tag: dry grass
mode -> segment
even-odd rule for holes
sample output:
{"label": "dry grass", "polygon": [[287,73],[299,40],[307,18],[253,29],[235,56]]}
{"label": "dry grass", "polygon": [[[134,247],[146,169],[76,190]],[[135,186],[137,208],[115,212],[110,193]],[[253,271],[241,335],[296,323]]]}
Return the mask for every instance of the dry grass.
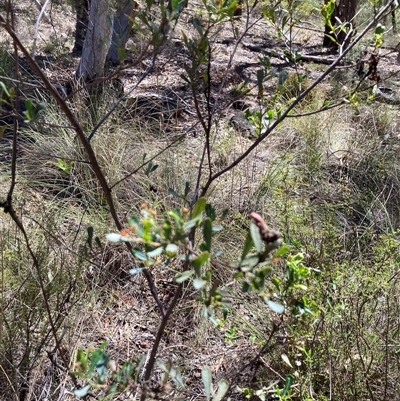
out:
{"label": "dry grass", "polygon": [[[222,250],[221,262],[213,267],[215,276],[229,292],[232,302],[226,323],[218,311],[219,327],[215,327],[202,313],[191,286],[186,289],[169,323],[159,350],[159,356],[181,366],[188,389],[184,396],[188,399],[202,399],[201,367],[210,366],[214,381],[232,378],[239,387],[265,388],[275,381],[282,388],[285,375],[297,371],[294,399],[304,400],[311,386],[316,399],[328,399],[329,384],[337,399],[351,400],[351,389],[358,391],[358,399],[367,399],[371,391],[393,397],[396,392],[396,355],[388,352],[387,346],[398,347],[399,341],[396,325],[398,309],[396,235],[400,217],[397,201],[400,189],[398,160],[397,114],[392,108],[373,104],[360,107],[360,116],[349,106],[310,116],[288,119],[247,158],[212,185],[207,197],[218,213],[217,223],[225,228],[214,236],[216,250]],[[1,290],[0,377],[5,386],[2,400],[16,399],[27,385],[26,400],[53,399],[72,400],[70,379],[47,356],[54,346],[38,282],[38,273],[44,277],[48,297],[69,368],[73,369],[78,348],[95,348],[107,340],[107,351],[118,365],[140,355],[148,356],[161,318],[143,275],[131,275],[127,272],[136,264],[124,246],[105,244],[105,233],[115,230],[102,193],[77,139],[58,109],[49,99],[40,130],[26,130],[20,147],[15,206],[40,267],[39,272],[34,269],[23,238],[7,214],[0,215]],[[111,185],[125,179],[112,190],[116,208],[123,222],[137,214],[141,203],[146,202],[157,211],[160,222],[165,211],[186,205],[182,199],[171,196],[169,189],[183,195],[186,181],[192,183],[188,198],[192,198],[204,145],[204,134],[199,127],[186,131],[194,117],[179,117],[172,123],[145,115],[136,103],[129,109],[121,109],[102,125],[91,142],[104,174]],[[240,257],[251,211],[261,211],[270,226],[281,230],[294,251],[304,251],[308,265],[321,272],[310,281],[309,285],[323,312],[311,325],[304,319],[286,316],[280,322],[267,308],[261,299],[242,293],[232,278],[233,269],[228,263]],[[222,112],[212,131],[212,169],[216,172],[232,162],[253,143],[231,127]],[[111,89],[105,91],[98,104],[75,100],[70,103],[88,133],[116,99]],[[177,266],[167,266],[161,261],[150,270],[162,301],[168,305],[177,286],[174,280]],[[338,90],[333,80],[302,101],[295,113],[308,112],[321,107],[325,97]],[[274,323],[282,325],[266,354],[255,368],[238,373],[267,340]],[[1,147],[0,180],[0,199],[6,198],[9,182],[9,142]],[[145,92],[151,84],[158,89],[171,84],[171,77],[161,69],[142,83]],[[147,175],[143,160],[162,151],[183,131],[187,137],[153,159],[157,169]],[[279,100],[285,102],[297,94],[295,82],[288,82]],[[89,226],[104,246],[90,248],[86,241]],[[280,261],[274,266],[274,274],[284,278],[285,266]],[[297,368],[291,369],[282,361],[281,354],[286,354]],[[31,33],[28,25],[19,32],[28,43]],[[232,400],[241,400],[245,396],[235,387]],[[54,22],[61,23],[59,9],[54,8]],[[309,361],[301,347],[314,351]],[[37,46],[43,50],[49,40],[43,39]],[[229,209],[226,217],[220,216],[225,209]],[[172,390],[165,397],[176,397]],[[227,87],[236,83],[235,76]]]}

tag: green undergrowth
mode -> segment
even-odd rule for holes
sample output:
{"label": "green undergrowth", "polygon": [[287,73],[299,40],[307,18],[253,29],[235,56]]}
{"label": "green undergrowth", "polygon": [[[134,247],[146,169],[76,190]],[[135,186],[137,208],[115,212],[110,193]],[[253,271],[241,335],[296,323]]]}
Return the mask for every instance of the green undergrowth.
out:
{"label": "green undergrowth", "polygon": [[[210,269],[215,284],[227,293],[228,302],[210,318],[196,301],[192,286],[183,287],[182,309],[172,316],[160,354],[181,365],[182,377],[189,383],[197,379],[203,366],[214,364],[217,379],[233,380],[232,399],[267,399],[272,393],[282,400],[342,400],[395,399],[398,392],[398,349],[400,341],[397,325],[399,308],[398,275],[400,165],[395,111],[375,104],[358,107],[350,105],[317,114],[288,118],[246,159],[211,186],[207,201],[214,209],[213,223],[220,229],[213,234],[213,258]],[[140,358],[144,349],[148,350],[160,317],[143,276],[128,273],[143,266],[134,262],[123,244],[113,246],[105,242],[106,234],[115,229],[94,173],[74,133],[55,105],[45,99],[42,128],[25,130],[30,141],[25,142],[19,155],[16,212],[24,225],[32,254],[28,253],[23,235],[11,224],[8,214],[1,215],[1,299],[2,303],[0,347],[1,380],[16,398],[28,393],[35,381],[27,382],[13,377],[39,377],[36,368],[54,366],[46,357],[53,349],[51,330],[52,323],[66,350],[65,362],[73,371],[78,348],[99,351],[103,340],[107,339],[107,349],[120,367],[129,358]],[[116,114],[102,125],[90,141],[111,189],[117,212],[128,230],[130,218],[139,216],[141,210],[150,211],[155,228],[165,223],[165,213],[182,213],[175,220],[185,217],[192,198],[203,144],[199,138],[186,137],[153,159],[148,160],[177,138],[162,124],[131,116]],[[269,267],[272,280],[266,284],[266,299],[284,298],[288,312],[281,314],[268,308],[264,300],[243,290],[246,286],[232,277],[239,271],[232,262],[241,258],[249,227],[249,215],[253,212],[261,213],[269,228],[280,230],[290,255],[271,256]],[[214,143],[213,167],[228,166],[252,141],[234,134],[224,123]],[[157,255],[149,269],[165,303],[170,302],[180,272],[176,261]],[[70,101],[88,136],[114,98],[106,89],[100,103]],[[328,87],[311,94],[294,109],[293,114],[309,113],[322,106]],[[275,100],[284,103],[299,95],[299,84],[309,85],[293,73]],[[67,380],[59,372],[47,388],[54,390]],[[5,164],[0,168],[2,185],[9,180]],[[296,286],[284,288],[285,280],[293,280],[300,279]],[[195,247],[208,246],[201,243],[205,230],[196,239]],[[263,347],[256,364],[247,364],[259,351]],[[46,302],[52,305],[49,317]]]}

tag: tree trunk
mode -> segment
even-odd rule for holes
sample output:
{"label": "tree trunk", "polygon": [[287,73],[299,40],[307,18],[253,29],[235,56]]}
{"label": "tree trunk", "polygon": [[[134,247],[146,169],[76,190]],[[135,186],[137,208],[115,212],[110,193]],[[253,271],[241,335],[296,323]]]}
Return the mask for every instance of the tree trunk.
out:
{"label": "tree trunk", "polygon": [[132,14],[134,7],[136,8],[137,4],[132,0],[119,0],[117,8],[114,18],[113,29],[113,33],[112,37],[111,44],[107,57],[107,61],[109,61],[114,65],[120,64],[120,58],[119,49],[124,49],[131,29],[131,24],[129,18]]}
{"label": "tree trunk", "polygon": [[89,18],[90,0],[74,0],[74,3],[76,11],[75,39],[74,47],[72,51],[72,55],[80,56],[82,53],[83,45],[88,24]]}
{"label": "tree trunk", "polygon": [[112,24],[113,17],[112,10],[110,6],[111,0],[91,0],[90,15],[85,40],[83,46],[82,55],[76,74],[77,78],[80,78],[86,81],[89,81],[103,76],[106,57],[111,43],[111,38],[113,29]]}
{"label": "tree trunk", "polygon": [[[357,0],[339,0],[339,2],[336,2],[336,6],[334,11],[331,17],[331,22],[334,27],[338,24],[336,17],[343,23],[351,23],[354,30],[354,23],[353,19],[356,13],[357,4]],[[331,30],[326,24],[325,29],[325,33],[323,43],[324,48],[325,47],[338,49],[339,45],[344,49],[348,46],[351,40],[352,34],[348,34],[348,30],[349,26],[346,27],[346,31],[341,30],[331,33]],[[327,35],[335,37],[337,43],[331,40]]]}

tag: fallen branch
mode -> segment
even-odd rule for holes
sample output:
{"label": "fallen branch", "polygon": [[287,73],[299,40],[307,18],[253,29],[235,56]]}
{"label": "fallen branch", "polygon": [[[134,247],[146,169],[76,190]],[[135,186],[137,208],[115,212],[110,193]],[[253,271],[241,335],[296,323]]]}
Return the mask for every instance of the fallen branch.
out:
{"label": "fallen branch", "polygon": [[[300,61],[313,62],[319,64],[331,65],[337,58],[319,57],[320,56],[306,55],[298,54],[296,61]],[[265,45],[245,43],[242,43],[243,47],[252,51],[259,52],[269,56],[270,57],[282,57],[277,51],[273,50],[267,50]]]}

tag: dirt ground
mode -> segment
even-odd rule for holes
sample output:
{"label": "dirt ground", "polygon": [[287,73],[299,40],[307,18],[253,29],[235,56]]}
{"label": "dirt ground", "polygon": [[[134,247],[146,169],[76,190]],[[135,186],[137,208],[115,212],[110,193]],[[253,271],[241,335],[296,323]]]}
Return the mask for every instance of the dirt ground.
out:
{"label": "dirt ground", "polygon": [[[260,106],[257,97],[257,72],[262,66],[260,58],[269,56],[273,73],[264,90],[272,96],[275,92],[280,71],[305,74],[307,82],[312,82],[325,70],[326,64],[302,62],[295,65],[284,58],[283,54],[290,44],[278,39],[276,30],[261,18],[260,12],[254,12],[248,19],[249,28],[243,41],[237,44],[237,34],[232,24],[226,23],[213,39],[212,63],[210,73],[213,86],[216,128],[238,134],[237,144],[238,152],[248,147],[254,134],[250,124],[241,117],[245,108],[256,110]],[[105,276],[97,283],[99,296],[86,311],[86,317],[76,316],[69,323],[75,330],[68,343],[71,360],[74,359],[77,348],[94,347],[107,340],[107,352],[119,363],[135,356],[149,353],[160,317],[144,278],[126,274],[132,263],[124,248],[116,248],[109,245],[98,261]],[[144,43],[144,38],[137,31],[128,42],[127,60],[120,70],[108,69],[122,87],[126,114],[136,115],[144,108],[164,117],[171,137],[184,133],[193,140],[186,145],[188,155],[196,148],[200,131],[192,94],[189,87],[181,77],[191,59],[183,43],[181,31],[189,35],[195,33],[188,23],[195,13],[203,16],[198,5],[194,4],[185,13],[175,30],[174,36],[153,65],[150,59],[135,66],[136,53]],[[222,332],[201,318],[199,309],[188,288],[178,312],[172,317],[159,350],[159,357],[184,367],[184,378],[191,392],[186,399],[202,399],[200,367],[207,366],[211,368],[215,382],[220,379],[234,379],[238,385],[249,383],[254,377],[252,367],[244,371],[240,369],[257,353],[259,346],[244,335],[239,340],[227,341]],[[55,5],[48,11],[49,21],[40,23],[35,50],[36,59],[54,84],[64,86],[71,80],[79,60],[70,55],[73,45],[74,12],[66,5]],[[293,30],[292,50],[333,61],[336,56],[321,47],[323,28],[303,25]],[[396,76],[400,70],[397,61],[397,51],[389,47],[383,47],[379,64],[382,86],[389,87],[391,96],[400,98]],[[38,11],[28,3],[19,2],[15,10],[17,31],[25,45],[32,49],[35,33],[35,24]],[[256,326],[261,336],[268,337],[268,328],[264,323],[262,308],[253,307],[250,313],[246,308],[246,297],[235,299],[236,306],[244,311],[243,319],[249,326]],[[165,269],[152,272],[162,301],[168,303],[177,285]],[[257,169],[263,170],[271,155],[271,150],[260,148],[254,157]],[[352,54],[348,61],[346,79],[353,74],[358,54]],[[235,22],[239,36],[245,31],[246,16]],[[33,83],[37,80],[27,65],[22,72]],[[233,400],[244,399],[238,390],[234,390]],[[240,93],[240,86],[246,80],[247,94]],[[274,372],[268,361],[262,360],[265,369]],[[343,82],[343,93],[350,83]],[[8,39],[2,34],[0,39],[3,43]],[[172,400],[175,395],[172,389],[169,396]],[[114,102],[121,102],[121,93]],[[95,265],[93,274],[100,274]],[[172,118],[165,118],[171,112]]]}

